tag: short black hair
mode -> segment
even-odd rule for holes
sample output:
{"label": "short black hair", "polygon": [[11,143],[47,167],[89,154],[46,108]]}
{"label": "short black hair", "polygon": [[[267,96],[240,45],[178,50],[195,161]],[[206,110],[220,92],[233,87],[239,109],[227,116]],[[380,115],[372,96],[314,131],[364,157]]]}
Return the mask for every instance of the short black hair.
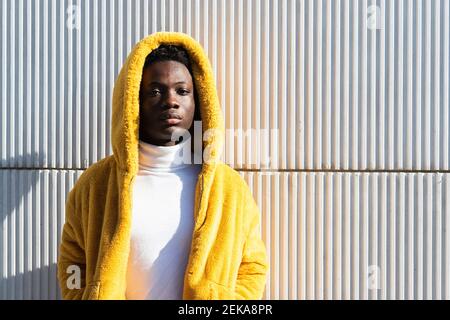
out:
{"label": "short black hair", "polygon": [[[153,63],[161,61],[176,61],[181,63],[185,65],[191,75],[192,79],[194,80],[191,61],[188,53],[186,49],[181,46],[174,45],[168,44],[162,44],[157,48],[155,49],[146,57],[143,69],[147,68],[149,66]],[[201,120],[200,111],[200,106],[196,88],[195,87],[195,83],[193,80],[194,90],[194,96],[196,108],[195,109],[194,120]]]}
{"label": "short black hair", "polygon": [[144,66],[144,69],[152,64],[152,63],[160,61],[167,61],[171,60],[173,61],[177,61],[185,65],[187,69],[188,69],[192,77],[192,71],[191,62],[189,56],[187,52],[183,47],[174,45],[170,45],[162,44],[157,48],[150,53],[146,58]]}

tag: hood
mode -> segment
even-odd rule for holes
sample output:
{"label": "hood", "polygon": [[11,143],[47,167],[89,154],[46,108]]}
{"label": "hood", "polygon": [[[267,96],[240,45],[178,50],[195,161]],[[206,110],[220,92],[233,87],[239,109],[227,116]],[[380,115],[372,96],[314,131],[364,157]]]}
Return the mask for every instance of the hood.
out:
{"label": "hood", "polygon": [[[188,53],[192,66],[193,79],[197,92],[202,122],[202,133],[203,138],[202,149],[204,155],[202,172],[212,170],[220,159],[224,138],[224,123],[211,66],[208,58],[201,45],[189,35],[178,32],[156,32],[146,37],[136,44],[127,58],[115,82],[113,94],[112,126],[111,137],[114,157],[121,171],[132,176],[137,173],[138,167],[139,115],[139,93],[144,63],[147,56],[162,44],[169,44],[182,46]],[[208,155],[206,156],[205,149]]]}

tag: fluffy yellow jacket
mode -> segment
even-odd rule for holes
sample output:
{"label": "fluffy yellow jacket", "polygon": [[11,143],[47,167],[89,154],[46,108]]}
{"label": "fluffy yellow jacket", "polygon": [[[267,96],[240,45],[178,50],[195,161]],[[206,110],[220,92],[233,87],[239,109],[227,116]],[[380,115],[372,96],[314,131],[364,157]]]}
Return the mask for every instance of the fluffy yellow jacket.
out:
{"label": "fluffy yellow jacket", "polygon": [[[157,32],[141,40],[128,56],[116,80],[113,94],[112,135],[113,155],[104,158],[87,169],[78,180],[68,196],[65,220],[58,257],[58,277],[63,299],[125,299],[127,262],[130,248],[130,233],[132,206],[131,185],[138,169],[139,90],[144,62],[147,55],[161,44],[181,45],[186,49],[192,62],[192,71],[199,98],[202,121],[204,159],[195,190],[194,227],[189,258],[184,277],[183,299],[261,299],[264,291],[268,264],[265,246],[260,236],[260,211],[247,185],[238,173],[220,160],[224,139],[224,124],[210,63],[200,44],[188,35],[175,32]],[[80,280],[77,287],[77,275]]]}

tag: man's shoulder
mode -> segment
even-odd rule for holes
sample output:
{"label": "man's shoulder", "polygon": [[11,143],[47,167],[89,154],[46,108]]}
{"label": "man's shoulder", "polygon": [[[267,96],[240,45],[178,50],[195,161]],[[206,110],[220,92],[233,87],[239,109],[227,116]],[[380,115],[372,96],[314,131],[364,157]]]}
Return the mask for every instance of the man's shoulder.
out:
{"label": "man's shoulder", "polygon": [[[236,200],[244,206],[242,207],[251,206],[256,207],[256,203],[254,199],[252,189],[248,183],[246,178],[249,178],[249,176],[246,177],[241,173],[227,164],[223,163],[218,165],[218,169],[222,176],[224,189],[226,196],[230,196],[239,200]],[[250,211],[253,213],[258,211]]]}
{"label": "man's shoulder", "polygon": [[84,171],[80,176],[74,186],[74,189],[81,189],[89,185],[95,184],[97,185],[101,184],[104,179],[108,180],[111,174],[111,170],[115,170],[116,164],[113,154],[100,160],[93,164]]}
{"label": "man's shoulder", "polygon": [[219,173],[221,174],[222,178],[226,180],[226,185],[227,185],[237,190],[236,188],[237,186],[245,188],[249,187],[248,186],[243,176],[238,171],[227,164],[222,162],[220,163],[219,163],[217,168]]}

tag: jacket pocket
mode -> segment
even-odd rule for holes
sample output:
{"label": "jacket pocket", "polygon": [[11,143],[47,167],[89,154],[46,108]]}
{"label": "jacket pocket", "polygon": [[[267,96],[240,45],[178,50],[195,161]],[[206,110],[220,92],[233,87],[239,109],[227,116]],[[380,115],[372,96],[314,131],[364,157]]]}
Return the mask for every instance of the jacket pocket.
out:
{"label": "jacket pocket", "polygon": [[83,299],[86,300],[98,300],[100,291],[101,283],[101,281],[91,281],[86,287],[85,291],[83,295]]}
{"label": "jacket pocket", "polygon": [[208,280],[209,294],[209,300],[234,300],[236,299],[234,291],[230,288],[226,286],[222,285],[210,280]]}

